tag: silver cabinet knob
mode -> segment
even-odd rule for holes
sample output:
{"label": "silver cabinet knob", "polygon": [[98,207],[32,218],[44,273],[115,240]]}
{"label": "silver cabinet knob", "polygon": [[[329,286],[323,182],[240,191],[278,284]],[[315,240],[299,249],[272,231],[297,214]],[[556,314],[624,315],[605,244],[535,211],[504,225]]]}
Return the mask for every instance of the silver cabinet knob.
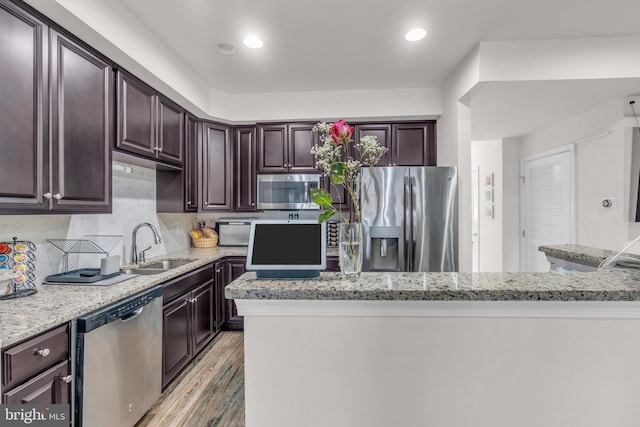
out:
{"label": "silver cabinet knob", "polygon": [[192,205],[193,204],[192,201],[187,201],[188,206],[189,205]]}
{"label": "silver cabinet knob", "polygon": [[63,198],[60,194],[56,194],[52,196],[54,197],[53,198],[57,200],[61,200]]}
{"label": "silver cabinet knob", "polygon": [[51,199],[52,197],[52,193],[44,193],[43,196],[46,199]]}
{"label": "silver cabinet knob", "polygon": [[71,374],[66,376],[62,376],[61,379],[63,382],[67,383],[67,384],[71,382],[72,378]]}
{"label": "silver cabinet knob", "polygon": [[255,202],[251,202],[251,206],[255,206]]}
{"label": "silver cabinet knob", "polygon": [[221,269],[219,268],[215,270],[216,273],[220,273],[221,271]]}
{"label": "silver cabinet knob", "polygon": [[48,348],[43,348],[45,349],[40,349],[36,350],[36,353],[39,355],[43,357],[47,357],[50,353],[50,349]]}

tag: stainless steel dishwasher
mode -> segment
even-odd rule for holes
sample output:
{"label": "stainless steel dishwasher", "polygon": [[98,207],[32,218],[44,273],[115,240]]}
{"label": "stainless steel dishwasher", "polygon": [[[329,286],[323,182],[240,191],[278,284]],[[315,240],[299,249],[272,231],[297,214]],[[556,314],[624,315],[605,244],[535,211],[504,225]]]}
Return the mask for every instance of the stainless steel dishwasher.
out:
{"label": "stainless steel dishwasher", "polygon": [[162,351],[162,286],[158,286],[78,318],[77,322],[75,408],[76,425],[89,427],[114,426],[131,427],[137,422],[161,395]]}

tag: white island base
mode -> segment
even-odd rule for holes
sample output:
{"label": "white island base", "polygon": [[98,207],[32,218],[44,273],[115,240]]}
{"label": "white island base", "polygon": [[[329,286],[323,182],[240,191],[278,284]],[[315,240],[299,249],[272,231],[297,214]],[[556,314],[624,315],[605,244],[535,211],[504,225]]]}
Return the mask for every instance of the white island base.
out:
{"label": "white island base", "polygon": [[635,427],[640,426],[640,304],[635,302],[423,301],[324,301],[236,299],[245,324],[246,427],[455,427],[472,426],[505,427]]}

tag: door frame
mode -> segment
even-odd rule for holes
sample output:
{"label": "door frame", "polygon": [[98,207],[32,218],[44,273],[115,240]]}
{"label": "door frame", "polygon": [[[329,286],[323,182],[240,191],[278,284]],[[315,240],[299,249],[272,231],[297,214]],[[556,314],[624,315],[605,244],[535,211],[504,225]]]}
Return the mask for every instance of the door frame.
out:
{"label": "door frame", "polygon": [[[472,197],[472,210],[471,214],[472,224],[471,232],[472,246],[472,272],[480,272],[480,226],[479,222],[480,210],[479,183],[479,167],[477,166],[471,170],[471,185],[472,189],[471,193]],[[475,233],[475,239],[473,238]]]}
{"label": "door frame", "polygon": [[576,198],[575,175],[575,144],[571,143],[525,157],[521,158],[520,165],[520,233],[519,239],[520,241],[520,272],[524,266],[528,264],[525,259],[525,243],[526,239],[525,234],[525,225],[528,225],[526,212],[528,192],[526,187],[523,182],[524,178],[525,163],[535,160],[556,155],[567,152],[570,152],[570,209],[571,225],[569,230],[570,234],[570,244],[575,244],[576,234]]}

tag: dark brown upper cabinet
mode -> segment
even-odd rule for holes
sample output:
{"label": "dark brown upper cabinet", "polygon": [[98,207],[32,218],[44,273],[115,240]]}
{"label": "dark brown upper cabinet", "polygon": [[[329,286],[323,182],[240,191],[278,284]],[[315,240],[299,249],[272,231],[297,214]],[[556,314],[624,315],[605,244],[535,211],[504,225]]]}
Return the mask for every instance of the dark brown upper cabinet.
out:
{"label": "dark brown upper cabinet", "polygon": [[436,166],[436,160],[435,122],[423,122],[421,123],[410,123],[394,124],[392,127],[392,145],[391,152],[394,165],[413,166]]}
{"label": "dark brown upper cabinet", "polygon": [[136,78],[122,71],[118,71],[117,85],[118,101],[118,106],[117,110],[118,120],[116,145],[117,149],[151,159],[182,166],[183,158],[183,128],[184,124],[183,111],[178,105],[159,95],[155,90]]}
{"label": "dark brown upper cabinet", "polygon": [[113,76],[112,65],[62,34],[51,29],[51,148],[52,152],[51,175],[52,210],[63,212],[111,212],[111,143],[113,136]]}
{"label": "dark brown upper cabinet", "polygon": [[314,124],[306,123],[295,123],[291,124],[262,124],[257,126],[258,134],[258,173],[312,173],[317,172],[315,168],[315,158],[310,152],[316,140],[313,131]]}
{"label": "dark brown upper cabinet", "polygon": [[203,121],[202,128],[202,159],[201,182],[202,194],[200,198],[202,211],[221,210],[232,210],[232,201],[233,189],[231,129],[227,126]]}
{"label": "dark brown upper cabinet", "polygon": [[376,136],[379,144],[390,150],[380,159],[376,166],[436,166],[436,151],[435,120],[426,122],[404,123],[381,123],[360,124],[355,126],[355,132],[354,143],[359,142],[361,137],[369,135]]}
{"label": "dark brown upper cabinet", "polygon": [[45,22],[29,12],[5,0],[0,0],[0,64],[0,150],[7,155],[0,156],[0,169],[11,178],[0,182],[0,213],[89,212],[109,213],[111,208],[111,143],[113,135],[113,90],[112,65],[80,42],[49,28]]}
{"label": "dark brown upper cabinet", "polygon": [[243,212],[249,212],[256,211],[256,128],[253,126],[235,128],[234,148],[234,211]]}
{"label": "dark brown upper cabinet", "polygon": [[47,211],[50,202],[44,198],[44,193],[49,191],[48,182],[49,171],[48,152],[48,27],[46,23],[19,8],[9,1],[0,0],[0,79],[0,151],[0,169],[5,177],[10,178],[0,180],[0,208],[3,212],[13,210]]}
{"label": "dark brown upper cabinet", "polygon": [[364,136],[376,136],[379,144],[380,145],[389,149],[389,150],[380,160],[377,165],[382,166],[392,166],[393,164],[391,152],[391,143],[392,139],[391,124],[361,124],[355,126],[353,139],[354,143],[359,143],[361,138]]}
{"label": "dark brown upper cabinet", "polygon": [[198,158],[198,120],[193,116],[188,113],[185,117],[185,154],[184,177],[184,212],[196,212],[198,208],[198,175],[199,171]]}

